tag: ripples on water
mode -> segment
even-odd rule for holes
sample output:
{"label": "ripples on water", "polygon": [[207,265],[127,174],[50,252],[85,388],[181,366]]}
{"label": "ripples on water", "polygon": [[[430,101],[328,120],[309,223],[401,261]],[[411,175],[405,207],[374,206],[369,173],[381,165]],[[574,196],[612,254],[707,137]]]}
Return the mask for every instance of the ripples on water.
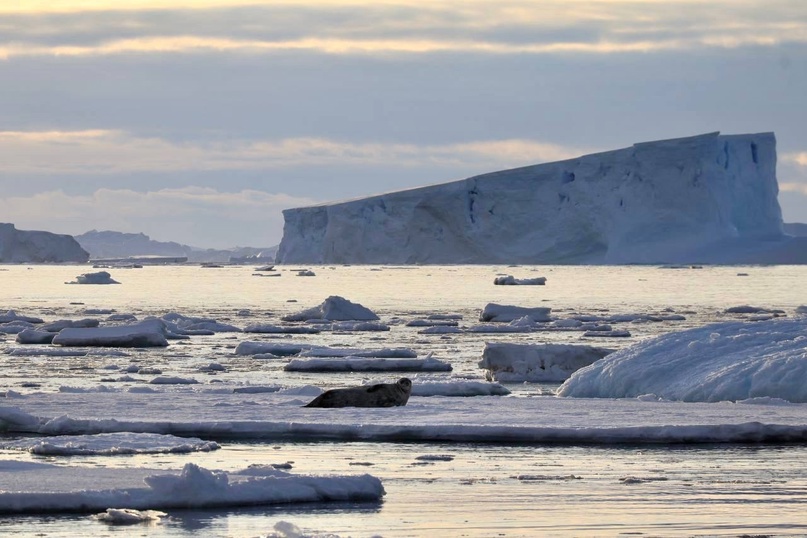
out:
{"label": "ripples on water", "polygon": [[[46,459],[60,464],[176,468],[191,460],[205,467],[232,470],[254,463],[292,462],[296,473],[369,473],[382,478],[387,494],[381,504],[279,507],[215,512],[173,512],[160,526],[113,529],[82,516],[13,517],[0,519],[0,534],[59,536],[140,534],[151,536],[256,536],[268,534],[277,521],[291,521],[306,531],[355,536],[605,536],[632,533],[658,536],[770,534],[807,535],[807,481],[802,470],[807,450],[802,446],[615,447],[402,444],[376,443],[222,443],[223,449],[207,454]],[[643,337],[736,317],[723,314],[724,308],[745,304],[781,309],[788,313],[807,301],[803,293],[806,268],[789,266],[689,268],[627,267],[343,267],[311,267],[316,277],[298,277],[291,267],[279,267],[282,277],[255,277],[251,267],[153,267],[109,270],[122,285],[100,286],[64,285],[90,268],[83,266],[7,266],[0,273],[0,308],[51,320],[84,317],[85,308],[106,308],[143,317],[171,312],[210,317],[242,327],[253,322],[276,323],[282,315],[318,304],[332,294],[366,305],[392,326],[391,332],[295,335],[288,340],[351,347],[413,347],[421,356],[430,352],[454,365],[453,376],[483,377],[476,364],[486,341],[587,343],[620,347]],[[283,372],[281,363],[231,355],[238,341],[266,339],[267,335],[223,333],[176,343],[164,350],[133,351],[130,357],[0,357],[4,386],[20,392],[57,390],[61,386],[97,387],[109,373],[105,366],[134,362],[162,369],[164,374],[196,377],[203,382],[343,386],[379,376],[363,374],[295,374]],[[630,340],[582,339],[579,332],[512,334],[423,335],[403,323],[433,313],[460,313],[463,325],[473,325],[487,302],[525,306],[549,306],[558,318],[576,313],[601,315],[671,311],[686,315],[686,321],[618,325],[632,332]],[[520,278],[547,276],[547,286],[492,286],[494,277],[505,273]],[[214,361],[227,365],[227,373],[199,374],[198,366]],[[510,386],[520,395],[550,390],[552,386]],[[2,458],[34,457],[3,453]],[[12,335],[0,346],[13,346]]]}

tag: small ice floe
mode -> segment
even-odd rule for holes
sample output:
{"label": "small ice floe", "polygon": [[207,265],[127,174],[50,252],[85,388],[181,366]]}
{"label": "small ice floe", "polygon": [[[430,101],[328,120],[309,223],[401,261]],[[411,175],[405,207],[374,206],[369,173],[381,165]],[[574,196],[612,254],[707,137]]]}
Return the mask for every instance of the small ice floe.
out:
{"label": "small ice floe", "polygon": [[369,309],[359,304],[354,303],[339,296],[330,296],[321,304],[298,313],[289,315],[282,317],[282,321],[305,321],[311,319],[321,319],[333,321],[376,321],[380,318]]}
{"label": "small ice floe", "polygon": [[243,332],[252,333],[277,334],[317,334],[323,330],[317,327],[293,325],[279,325],[255,323],[247,326],[243,329]]}
{"label": "small ice floe", "polygon": [[465,332],[462,329],[456,326],[431,326],[421,330],[417,334],[437,334],[441,335],[446,334],[453,334]]}
{"label": "small ice floe", "polygon": [[195,438],[185,438],[167,434],[119,432],[117,433],[103,433],[92,435],[61,435],[44,438],[40,437],[29,437],[11,441],[0,441],[0,447],[6,450],[19,450],[42,456],[107,456],[141,454],[154,454],[208,452],[220,449],[219,443]]}
{"label": "small ice floe", "polygon": [[796,306],[795,313],[798,314],[803,315],[807,315],[807,305],[801,305],[797,307]]}
{"label": "small ice floe", "polygon": [[510,394],[510,390],[498,383],[475,381],[454,380],[446,382],[436,381],[423,381],[417,378],[413,384],[412,395],[416,396],[431,397],[435,396],[456,397],[493,396],[504,396]]}
{"label": "small ice floe", "polygon": [[273,265],[264,265],[256,267],[252,270],[256,271],[260,271],[265,272],[275,271],[275,266]]}
{"label": "small ice floe", "polygon": [[415,319],[417,320],[412,320],[406,323],[405,326],[410,327],[419,327],[450,326],[455,327],[459,324],[457,320],[449,319],[451,320],[431,319]]}
{"label": "small ice floe", "polygon": [[298,353],[302,357],[346,357],[350,356],[355,357],[390,358],[417,358],[417,354],[413,349],[407,348],[391,348],[369,349],[347,348],[321,347],[313,347]]}
{"label": "small ice floe", "polygon": [[75,281],[65,282],[67,284],[99,284],[97,285],[106,284],[119,284],[121,283],[112,279],[110,273],[106,271],[98,271],[100,272],[82,274],[77,276]]}
{"label": "small ice floe", "polygon": [[313,272],[314,271],[309,270],[301,270],[297,272],[296,276],[303,277],[312,277],[317,275]]}
{"label": "small ice floe", "polygon": [[211,362],[206,365],[201,366],[197,369],[201,372],[224,372],[227,370],[226,367],[219,363],[215,362]]}
{"label": "small ice floe", "polygon": [[[93,308],[87,308],[82,312],[86,315],[110,315],[115,313],[116,311],[115,309]],[[76,304],[82,304],[84,303],[74,303]]]}
{"label": "small ice floe", "polygon": [[597,330],[590,330],[583,333],[582,337],[595,337],[618,338],[624,338],[631,337],[631,333],[626,330],[605,330],[599,329]]}
{"label": "small ice floe", "polygon": [[106,319],[106,321],[115,322],[130,322],[137,321],[137,317],[132,314],[110,314]]}
{"label": "small ice floe", "polygon": [[516,325],[484,324],[481,324],[467,327],[464,331],[471,333],[523,333],[530,332],[534,329],[532,326],[522,325]]}
{"label": "small ice floe", "polygon": [[13,310],[9,310],[4,313],[0,313],[0,323],[4,324],[12,322],[21,322],[33,324],[38,324],[43,323],[42,318],[19,315]]}
{"label": "small ice floe", "polygon": [[611,349],[583,345],[561,344],[525,344],[503,343],[486,343],[479,366],[486,370],[486,379],[504,382],[561,382],[566,380],[577,370],[587,366],[613,352]]}
{"label": "small ice floe", "polygon": [[187,316],[174,312],[163,315],[161,319],[167,322],[172,323],[182,332],[189,334],[198,334],[201,332],[208,334],[214,334],[217,332],[241,332],[240,328],[229,324],[221,323],[214,319]]}
{"label": "small ice floe", "polygon": [[17,333],[16,338],[16,342],[22,344],[50,344],[57,333],[33,329],[28,328]]}
{"label": "small ice floe", "polygon": [[[18,356],[49,356],[53,357],[68,356],[85,356],[88,354],[88,350],[66,349],[43,347],[36,347],[34,348],[13,348],[6,351],[9,355]],[[52,332],[48,334],[55,336]]]}
{"label": "small ice floe", "polygon": [[105,512],[93,515],[93,519],[112,525],[131,525],[147,523],[158,523],[162,517],[168,516],[164,512],[153,510],[137,510],[125,508],[108,508]]}
{"label": "small ice floe", "polygon": [[310,349],[315,346],[308,344],[301,344],[277,342],[247,341],[242,341],[237,346],[234,352],[238,356],[253,355],[272,355],[277,357],[298,355],[304,350]]}
{"label": "small ice floe", "polygon": [[0,333],[9,334],[18,334],[23,331],[34,328],[34,324],[28,322],[22,321],[12,321],[0,325]]}
{"label": "small ice floe", "polygon": [[107,327],[85,328],[65,328],[54,337],[52,344],[66,346],[97,346],[120,347],[163,347],[168,345],[167,336],[168,331],[164,322],[160,320],[151,318],[136,324]]}
{"label": "small ice floe", "polygon": [[447,363],[431,357],[416,359],[363,358],[359,357],[345,357],[341,358],[320,358],[292,359],[283,369],[289,371],[328,372],[348,372],[352,371],[371,372],[376,372],[451,371],[452,367]]}
{"label": "small ice floe", "polygon": [[186,378],[175,376],[159,376],[152,379],[148,382],[149,384],[170,385],[180,385],[197,384],[200,382],[198,380],[191,378]]}
{"label": "small ice floe", "polygon": [[380,322],[364,321],[342,321],[340,322],[335,322],[330,325],[330,330],[340,332],[381,332],[390,331],[389,325]]}
{"label": "small ice floe", "polygon": [[532,321],[539,322],[546,322],[551,321],[550,314],[552,308],[544,307],[522,307],[505,305],[501,305],[494,303],[489,303],[484,308],[480,315],[479,321],[488,322],[510,322],[528,316]]}
{"label": "small ice floe", "polygon": [[726,313],[741,314],[780,314],[785,312],[781,310],[770,309],[748,305],[739,305],[741,306],[730,307],[725,310]]}
{"label": "small ice floe", "polygon": [[431,314],[427,316],[427,319],[434,320],[463,320],[463,314]]}
{"label": "small ice floe", "polygon": [[[328,502],[377,501],[385,494],[380,480],[370,475],[297,475],[267,466],[228,473],[209,470],[188,462],[180,472],[148,473],[153,471],[131,467],[126,470],[98,467],[63,466],[40,463],[36,464],[11,462],[3,467],[4,474],[13,473],[16,491],[0,491],[0,513],[13,513],[72,511],[99,512],[113,506],[125,506],[131,510],[199,509],[299,503]],[[94,484],[103,484],[97,489],[92,489]]]}
{"label": "small ice floe", "polygon": [[655,394],[664,399],[697,402],[733,401],[764,397],[779,398],[794,402],[807,402],[807,385],[803,381],[807,375],[807,356],[805,352],[804,319],[777,319],[753,323],[740,321],[717,323],[647,339],[615,352],[572,375],[558,390],[559,396],[593,398],[633,398],[645,394]]}
{"label": "small ice floe", "polygon": [[99,326],[99,320],[92,318],[83,318],[85,319],[73,320],[66,319],[54,321],[40,326],[39,330],[57,333],[65,328],[90,328]]}
{"label": "small ice floe", "polygon": [[499,276],[494,279],[494,285],[545,285],[546,281],[546,277],[538,277],[534,278],[518,279],[511,275],[507,275],[505,276]]}
{"label": "small ice floe", "polygon": [[247,385],[233,388],[231,392],[238,394],[254,394],[273,393],[278,392],[283,389],[280,385]]}

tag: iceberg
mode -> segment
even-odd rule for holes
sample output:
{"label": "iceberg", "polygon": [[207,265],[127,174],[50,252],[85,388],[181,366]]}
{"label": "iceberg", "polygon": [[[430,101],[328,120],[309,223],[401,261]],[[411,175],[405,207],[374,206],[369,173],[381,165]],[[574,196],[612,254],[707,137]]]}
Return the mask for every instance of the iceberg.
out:
{"label": "iceberg", "polygon": [[0,223],[0,263],[84,263],[88,261],[89,255],[73,237],[44,231],[29,231],[17,230],[12,223]]}
{"label": "iceberg", "polygon": [[558,390],[558,395],[564,397],[601,398],[635,398],[649,396],[666,400],[693,402],[741,401],[757,398],[776,398],[796,403],[807,403],[807,386],[803,381],[807,373],[807,337],[805,333],[807,319],[799,317],[792,319],[777,319],[766,321],[723,322],[655,337],[617,351],[594,363],[575,372]]}
{"label": "iceberg", "polygon": [[774,133],[723,135],[716,132],[691,137],[640,143],[627,148],[487,174],[451,182],[341,202],[284,210],[284,231],[277,255],[277,263],[428,263],[553,264],[562,263],[622,264],[633,263],[702,263],[760,262],[766,253],[779,255],[798,239],[784,234],[776,176],[776,143]]}

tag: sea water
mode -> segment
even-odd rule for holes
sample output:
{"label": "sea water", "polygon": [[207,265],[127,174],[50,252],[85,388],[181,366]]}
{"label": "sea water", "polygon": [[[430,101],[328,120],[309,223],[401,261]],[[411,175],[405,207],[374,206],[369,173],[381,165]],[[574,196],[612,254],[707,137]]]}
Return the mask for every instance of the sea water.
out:
{"label": "sea water", "polygon": [[[173,511],[158,525],[115,528],[93,521],[84,514],[0,517],[0,534],[56,536],[258,536],[270,534],[279,521],[291,522],[308,534],[331,533],[342,536],[594,536],[636,535],[671,536],[807,535],[807,480],[802,468],[807,446],[609,446],[429,444],[346,442],[237,441],[209,454],[48,458],[3,451],[0,457],[113,468],[130,466],[177,469],[189,461],[211,469],[236,470],[254,463],[291,463],[295,472],[320,474],[369,473],[382,479],[387,494],[381,503],[320,504],[211,511]],[[387,332],[326,333],[288,336],[289,341],[351,347],[408,347],[451,363],[455,370],[445,378],[484,379],[477,364],[486,341],[582,343],[620,347],[654,335],[741,316],[725,313],[731,306],[752,305],[791,315],[797,306],[807,304],[807,268],[796,266],[745,267],[433,266],[350,266],[278,267],[274,278],[251,267],[148,266],[135,269],[108,269],[119,285],[65,285],[92,268],[85,266],[0,266],[0,310],[51,320],[106,316],[98,311],[160,316],[170,312],[211,318],[242,327],[250,323],[279,323],[280,317],[320,303],[335,294],[372,309],[392,328]],[[238,341],[260,339],[261,334],[219,333],[158,349],[142,350],[129,360],[161,369],[164,375],[197,376],[199,363],[220,362],[228,369],[200,378],[201,383],[341,386],[365,382],[378,374],[302,374],[283,371],[281,362],[233,356]],[[583,338],[579,332],[425,335],[405,323],[432,314],[460,314],[462,326],[475,325],[482,307],[491,302],[509,305],[550,307],[554,316],[656,313],[679,313],[687,319],[677,321],[614,324],[632,335],[627,338]],[[48,392],[67,386],[88,389],[110,383],[108,366],[123,360],[118,356],[68,357],[18,357],[0,354],[2,390]],[[546,286],[493,286],[495,276],[547,277]],[[516,396],[552,392],[553,385],[508,385]],[[13,335],[7,335],[0,348],[15,347]],[[298,269],[310,269],[316,276],[298,276]]]}

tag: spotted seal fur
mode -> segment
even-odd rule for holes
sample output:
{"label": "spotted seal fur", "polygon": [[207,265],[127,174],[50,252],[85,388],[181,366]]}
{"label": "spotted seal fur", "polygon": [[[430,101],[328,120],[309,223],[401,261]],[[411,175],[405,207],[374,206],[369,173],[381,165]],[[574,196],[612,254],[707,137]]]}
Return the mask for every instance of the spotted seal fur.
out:
{"label": "spotted seal fur", "polygon": [[412,381],[407,378],[401,378],[395,383],[385,383],[359,387],[343,388],[327,390],[309,403],[304,407],[336,408],[343,407],[389,407],[406,405],[412,390]]}

